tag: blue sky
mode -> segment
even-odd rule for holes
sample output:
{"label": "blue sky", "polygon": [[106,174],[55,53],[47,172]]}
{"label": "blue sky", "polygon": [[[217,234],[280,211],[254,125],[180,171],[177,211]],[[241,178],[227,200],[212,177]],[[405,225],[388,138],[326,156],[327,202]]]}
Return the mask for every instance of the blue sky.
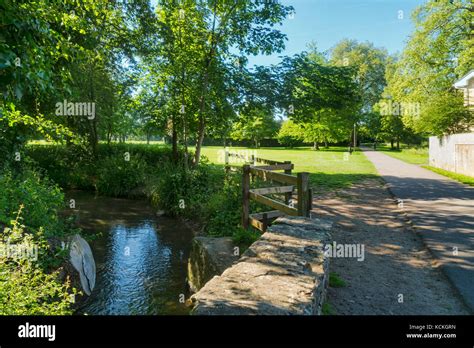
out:
{"label": "blue sky", "polygon": [[249,65],[266,65],[279,63],[278,55],[293,55],[306,49],[308,43],[314,41],[320,51],[326,51],[345,38],[354,39],[361,41],[369,41],[378,47],[385,47],[390,53],[401,52],[406,41],[413,29],[413,24],[410,17],[412,10],[426,1],[423,0],[280,0],[284,5],[292,5],[295,9],[294,19],[287,18],[279,29],[287,35],[286,49],[283,53],[266,56],[249,57]]}

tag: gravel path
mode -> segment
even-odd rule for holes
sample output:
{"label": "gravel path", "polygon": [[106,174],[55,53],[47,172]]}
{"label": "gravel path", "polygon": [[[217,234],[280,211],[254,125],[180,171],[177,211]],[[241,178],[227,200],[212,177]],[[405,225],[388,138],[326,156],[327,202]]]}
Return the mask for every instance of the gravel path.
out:
{"label": "gravel path", "polygon": [[338,288],[329,287],[327,300],[334,314],[349,315],[430,315],[469,314],[469,310],[465,305],[458,293],[438,267],[438,263],[424,245],[421,239],[410,225],[408,220],[381,180],[371,179],[354,185],[350,188],[314,197],[313,215],[331,219],[334,223],[333,240],[338,244],[359,244],[364,246],[364,261],[359,261],[355,258],[331,258],[330,271],[335,272],[345,281],[346,285]]}

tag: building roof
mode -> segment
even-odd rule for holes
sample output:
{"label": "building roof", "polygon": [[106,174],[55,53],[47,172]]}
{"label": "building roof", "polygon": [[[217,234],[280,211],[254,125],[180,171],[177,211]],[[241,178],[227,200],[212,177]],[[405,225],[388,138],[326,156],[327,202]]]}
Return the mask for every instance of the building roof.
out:
{"label": "building roof", "polygon": [[460,88],[464,88],[468,86],[468,82],[472,79],[474,79],[474,69],[473,69],[460,79],[454,83],[454,87],[459,89]]}

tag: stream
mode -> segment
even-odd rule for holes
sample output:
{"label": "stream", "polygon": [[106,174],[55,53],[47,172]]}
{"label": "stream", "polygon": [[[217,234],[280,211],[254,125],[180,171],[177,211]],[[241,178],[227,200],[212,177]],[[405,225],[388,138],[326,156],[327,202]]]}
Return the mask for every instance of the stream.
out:
{"label": "stream", "polygon": [[186,284],[187,264],[193,232],[178,220],[165,217],[157,217],[146,201],[101,197],[96,197],[92,192],[72,191],[67,194],[68,201],[74,199],[78,226],[85,232],[100,233],[98,237],[89,242],[96,262],[97,276],[94,291],[81,304],[78,313],[94,315],[173,315],[188,314],[189,310],[180,300],[180,294],[189,295]]}

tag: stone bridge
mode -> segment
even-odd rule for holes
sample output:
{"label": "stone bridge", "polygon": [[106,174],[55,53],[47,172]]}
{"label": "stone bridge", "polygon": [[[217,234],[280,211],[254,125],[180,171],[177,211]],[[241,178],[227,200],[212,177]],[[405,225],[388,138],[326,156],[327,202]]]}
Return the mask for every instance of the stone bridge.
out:
{"label": "stone bridge", "polygon": [[[299,217],[280,217],[237,261],[229,256],[233,249],[227,240],[227,251],[216,253],[216,242],[206,243],[201,240],[200,246],[194,245],[189,264],[189,277],[195,288],[200,288],[191,298],[194,307],[191,313],[197,315],[320,315],[329,279],[329,258],[323,254],[324,245],[330,243],[330,223],[322,220]],[[216,275],[203,286],[198,282],[210,277],[210,273],[220,274],[224,267],[219,261],[223,257],[233,265],[225,269],[221,275]]]}

